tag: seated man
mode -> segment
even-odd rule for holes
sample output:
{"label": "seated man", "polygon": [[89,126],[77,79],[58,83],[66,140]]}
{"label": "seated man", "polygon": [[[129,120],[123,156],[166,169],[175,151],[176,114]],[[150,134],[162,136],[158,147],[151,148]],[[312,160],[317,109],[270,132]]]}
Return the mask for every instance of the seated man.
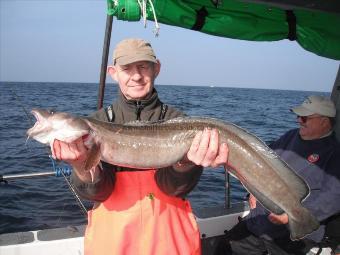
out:
{"label": "seated man", "polygon": [[220,244],[216,252],[218,254],[243,254],[252,255],[273,254],[277,255],[284,254],[305,254],[312,247],[323,239],[325,232],[325,225],[323,224],[325,220],[340,211],[340,147],[336,139],[333,131],[334,119],[336,115],[336,110],[334,104],[330,99],[319,96],[310,96],[299,106],[291,109],[297,116],[297,120],[300,126],[299,129],[290,130],[270,146],[286,162],[306,181],[310,189],[310,195],[302,202],[303,206],[309,209],[317,218],[321,222],[321,226],[315,231],[299,241],[291,241],[288,225],[288,214],[276,215],[268,211],[256,200],[254,196],[250,195],[249,199],[250,209],[250,214],[241,221],[228,233],[226,238]]}

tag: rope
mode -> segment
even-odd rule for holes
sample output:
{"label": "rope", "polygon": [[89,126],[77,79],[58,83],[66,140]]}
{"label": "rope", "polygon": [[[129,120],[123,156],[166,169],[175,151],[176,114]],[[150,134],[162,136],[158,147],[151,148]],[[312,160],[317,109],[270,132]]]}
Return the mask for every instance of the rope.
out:
{"label": "rope", "polygon": [[153,14],[155,23],[155,29],[152,31],[154,32],[156,37],[160,35],[159,34],[160,27],[157,20],[156,13],[154,7],[154,6],[151,0],[148,0],[152,9]]}
{"label": "rope", "polygon": [[67,177],[64,172],[65,171],[57,171],[55,160],[49,155],[50,158],[52,162],[52,166],[55,171],[61,173],[61,174],[64,178],[67,184],[69,189],[75,198],[78,205],[83,213],[85,217],[86,219],[87,217],[87,210],[83,203],[82,202],[80,198],[76,192],[74,187],[67,178]]}
{"label": "rope", "polygon": [[152,0],[138,0],[138,4],[139,4],[141,10],[141,14],[143,18],[144,27],[146,28],[147,22],[147,13],[146,8],[147,10],[147,1],[150,4],[153,16],[154,17],[155,27],[153,31],[153,32],[157,38],[159,36],[159,32],[160,28],[157,18],[156,13],[154,6],[152,2]]}

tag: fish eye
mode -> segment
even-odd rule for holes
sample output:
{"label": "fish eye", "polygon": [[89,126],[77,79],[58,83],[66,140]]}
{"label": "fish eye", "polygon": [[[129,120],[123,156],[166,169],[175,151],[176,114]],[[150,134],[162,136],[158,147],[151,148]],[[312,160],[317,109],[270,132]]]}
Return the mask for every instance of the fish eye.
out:
{"label": "fish eye", "polygon": [[54,109],[49,109],[48,111],[52,116],[56,111]]}

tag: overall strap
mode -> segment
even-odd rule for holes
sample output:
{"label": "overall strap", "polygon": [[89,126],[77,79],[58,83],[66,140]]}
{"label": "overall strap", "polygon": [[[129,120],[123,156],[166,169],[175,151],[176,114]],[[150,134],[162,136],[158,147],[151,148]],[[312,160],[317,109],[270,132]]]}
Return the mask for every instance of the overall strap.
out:
{"label": "overall strap", "polygon": [[164,120],[166,113],[168,109],[168,105],[162,103],[161,108],[161,112],[159,117],[159,121],[160,121]]}
{"label": "overall strap", "polygon": [[113,105],[109,105],[105,110],[106,115],[109,122],[113,122],[114,118],[113,107]]}

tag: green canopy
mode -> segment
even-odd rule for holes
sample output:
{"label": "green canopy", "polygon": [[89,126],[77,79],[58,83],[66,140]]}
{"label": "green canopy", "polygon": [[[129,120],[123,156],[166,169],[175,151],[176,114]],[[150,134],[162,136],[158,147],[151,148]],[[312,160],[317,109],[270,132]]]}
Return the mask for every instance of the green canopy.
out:
{"label": "green canopy", "polygon": [[[270,3],[258,3],[259,1],[244,2],[233,0],[145,0],[107,0],[108,4],[108,14],[116,16],[118,20],[137,21],[141,19],[143,11],[143,4],[145,7],[145,15],[148,20],[156,20],[161,23],[199,31],[209,34],[236,39],[256,41],[273,41],[285,39],[295,40],[305,49],[321,56],[338,60],[340,59],[340,19],[339,4],[335,3],[336,6],[320,6],[311,1],[304,6],[313,6],[310,9],[295,5],[291,6],[281,4],[290,1],[277,0],[278,4],[273,1]],[[332,0],[333,3],[338,1]],[[322,5],[322,1],[318,2]]]}

